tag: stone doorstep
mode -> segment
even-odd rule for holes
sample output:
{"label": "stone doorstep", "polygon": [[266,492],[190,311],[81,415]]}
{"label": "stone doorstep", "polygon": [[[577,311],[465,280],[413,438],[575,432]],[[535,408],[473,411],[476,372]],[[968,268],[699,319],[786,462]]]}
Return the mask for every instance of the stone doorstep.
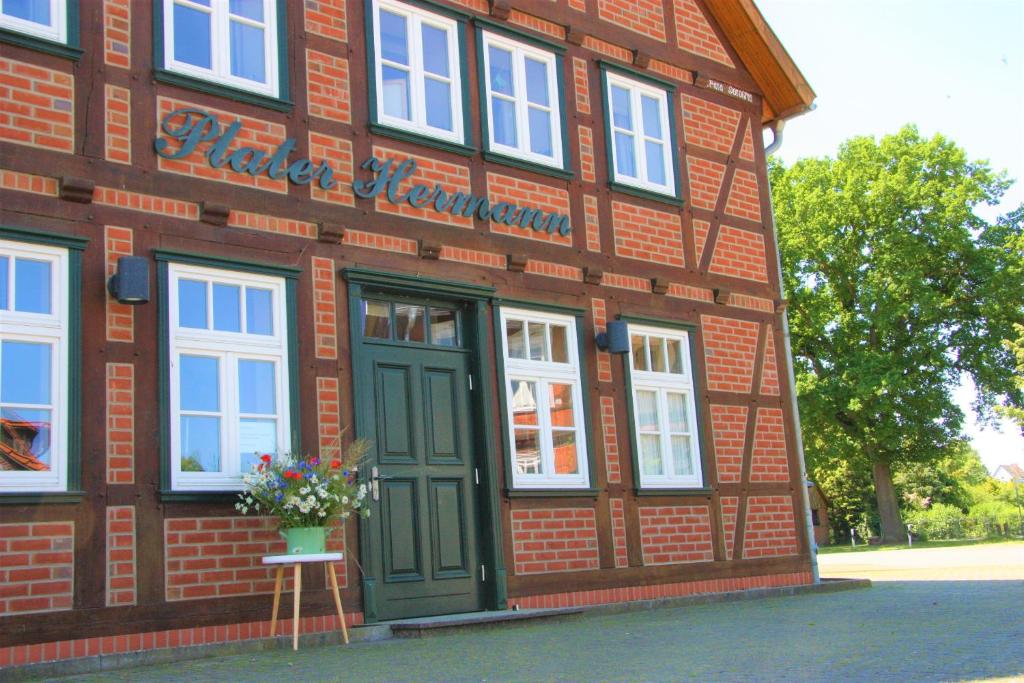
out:
{"label": "stone doorstep", "polygon": [[[737,591],[567,608],[512,610],[470,613],[385,622],[349,627],[350,643],[371,643],[395,639],[445,634],[457,630],[481,629],[516,624],[526,624],[539,620],[580,617],[696,605],[832,592],[869,588],[873,584],[867,579],[823,579],[818,584],[752,589]],[[283,635],[272,638],[106,655],[41,663],[18,667],[0,669],[0,683],[127,669],[194,659],[229,656],[271,650],[291,651],[291,635]],[[340,631],[300,635],[300,649],[342,645],[342,635]]]}

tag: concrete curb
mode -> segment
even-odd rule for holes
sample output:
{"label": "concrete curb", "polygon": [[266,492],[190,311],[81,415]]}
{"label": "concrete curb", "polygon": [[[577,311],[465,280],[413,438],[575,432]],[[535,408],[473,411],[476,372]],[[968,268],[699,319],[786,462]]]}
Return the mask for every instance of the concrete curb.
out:
{"label": "concrete curb", "polygon": [[[220,657],[274,650],[290,650],[291,635],[272,638],[106,655],[42,663],[0,670],[0,683],[79,675],[214,657]],[[867,579],[823,579],[820,584],[755,589],[599,605],[581,606],[582,614],[574,611],[572,615],[554,615],[586,617],[592,615],[608,615],[660,609],[834,592],[869,588],[873,584]],[[366,644],[398,639],[389,624],[373,624],[349,628],[351,644]],[[300,635],[300,648],[310,648],[342,645],[341,632]],[[484,622],[438,627],[420,632],[423,637],[435,637],[463,630],[495,629],[499,624]],[[499,625],[526,625],[530,621],[514,620]]]}

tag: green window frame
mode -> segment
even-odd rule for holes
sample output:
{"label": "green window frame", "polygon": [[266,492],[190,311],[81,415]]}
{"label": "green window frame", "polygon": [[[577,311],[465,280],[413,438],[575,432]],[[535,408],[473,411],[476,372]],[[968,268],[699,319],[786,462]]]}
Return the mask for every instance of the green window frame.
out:
{"label": "green window frame", "polygon": [[[224,446],[239,448],[243,438],[233,422],[252,419],[252,410],[242,411],[240,381],[234,373],[228,380],[228,372],[236,368],[239,361],[254,360],[275,363],[276,410],[271,417],[279,421],[276,445],[293,453],[301,453],[296,292],[299,269],[163,250],[156,251],[159,316],[159,367],[161,478],[162,497],[166,499],[203,500],[234,493],[241,489],[242,468],[235,475],[227,471],[225,465],[241,464],[242,453],[227,452]],[[185,470],[173,446],[179,442],[182,413],[195,413],[174,399],[180,395],[175,373],[181,371],[174,361],[181,356],[218,358],[218,403],[213,410],[199,409],[224,421],[217,429],[221,449],[221,469],[206,476]],[[213,285],[218,283],[237,287],[275,291],[273,338],[251,333],[240,321],[238,332],[218,332],[216,323]],[[180,325],[175,283],[182,281],[206,283],[203,299],[210,302],[203,318],[207,326],[191,332],[191,326]],[[239,322],[245,314],[246,304],[239,299]],[[247,341],[256,343],[252,348],[242,348]],[[280,405],[286,399],[287,407]]]}
{"label": "green window frame", "polygon": [[[191,0],[153,0],[153,51],[154,77],[159,81],[281,111],[289,111],[293,105],[289,99],[286,0],[263,0],[263,15],[259,22],[230,14],[227,0],[212,0],[209,9]],[[211,67],[207,68],[193,65],[175,59],[173,41],[175,27],[173,18],[176,8],[210,14]],[[231,28],[236,25],[261,26],[265,32],[264,53],[264,82],[231,75],[229,43]]]}
{"label": "green window frame", "polygon": [[[467,14],[424,0],[365,0],[365,24],[367,76],[370,129],[374,133],[469,156],[477,151],[471,144],[471,107],[468,95],[468,65],[466,47]],[[388,63],[381,53],[380,26],[379,17],[382,10],[405,20],[408,52],[406,65],[395,62]],[[408,73],[409,87],[407,91],[409,114],[406,118],[386,114],[384,110],[383,72],[385,68]],[[426,84],[447,82],[450,87],[452,131],[427,124],[426,115]],[[425,68],[425,49],[422,44],[422,29],[424,25],[445,32],[448,52],[447,74],[438,74]]]}
{"label": "green window frame", "polygon": [[[477,71],[480,106],[481,136],[486,160],[565,179],[574,177],[571,165],[566,107],[568,103],[565,92],[565,47],[488,20],[475,18]],[[551,156],[532,154],[525,146],[520,135],[519,149],[496,143],[493,139],[493,96],[513,102],[516,110],[515,125],[520,132],[527,126],[528,111],[531,107],[525,94],[524,71],[527,57],[548,66],[551,125],[553,152]],[[515,86],[509,95],[495,94],[491,81],[490,46],[511,52]]]}
{"label": "green window frame", "polygon": [[[0,504],[77,502],[81,497],[81,318],[82,252],[88,243],[87,239],[13,227],[0,226],[0,251],[6,259],[4,269],[7,280],[4,284],[6,302],[1,302],[0,325],[5,337],[33,343],[45,343],[51,346],[51,373],[50,424],[54,425],[57,439],[50,442],[52,468],[47,473],[29,472],[24,482],[7,476],[0,484]],[[18,313],[8,282],[14,282],[15,259],[48,263],[50,268],[50,311],[46,313]],[[5,432],[4,441],[11,435]]]}
{"label": "green window frame", "polygon": [[[708,452],[703,421],[702,398],[705,394],[705,385],[701,367],[697,363],[697,328],[695,324],[638,316],[619,315],[619,319],[629,323],[630,352],[623,355],[632,470],[635,489],[638,495],[682,495],[707,493],[709,476]],[[673,431],[688,436],[692,456],[693,471],[675,476],[671,466],[666,467],[664,475],[645,470],[642,439],[657,434],[660,440],[658,448],[663,463],[672,456],[671,439]],[[651,350],[645,349],[644,362],[638,364],[635,359],[638,337],[643,340],[657,339],[663,350],[671,349],[671,341],[679,342],[680,372],[650,372],[651,367],[658,369],[662,362],[653,360]],[[637,390],[657,393],[658,427],[653,430],[642,430],[639,424]],[[683,395],[687,408],[686,429],[673,430],[669,425],[668,394]],[[665,354],[664,369],[671,370],[671,351]]]}
{"label": "green window frame", "polygon": [[79,0],[47,0],[46,8],[49,19],[46,23],[16,16],[11,12],[5,11],[5,0],[0,0],[0,41],[75,60],[79,59],[82,54],[79,41]]}
{"label": "green window frame", "polygon": [[[604,134],[609,173],[609,187],[618,192],[681,205],[681,180],[675,115],[677,107],[676,88],[674,84],[635,70],[601,61],[600,66],[602,99],[604,112]],[[618,154],[615,139],[617,134],[633,138],[633,154],[630,159],[637,163],[636,176],[620,175],[617,165]],[[622,129],[614,123],[611,93],[613,87],[628,93],[630,100],[631,123]],[[656,147],[664,146],[662,171],[665,175],[665,183],[649,180],[646,160],[648,142]],[[658,102],[659,109],[657,132],[645,122],[643,104],[644,100]]]}

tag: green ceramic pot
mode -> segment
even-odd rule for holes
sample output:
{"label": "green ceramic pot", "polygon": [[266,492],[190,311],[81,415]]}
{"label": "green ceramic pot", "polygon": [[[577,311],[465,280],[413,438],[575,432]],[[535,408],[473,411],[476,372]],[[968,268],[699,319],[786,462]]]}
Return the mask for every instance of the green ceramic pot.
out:
{"label": "green ceramic pot", "polygon": [[326,537],[329,530],[325,527],[299,527],[281,529],[280,534],[287,542],[287,554],[319,554],[326,552]]}

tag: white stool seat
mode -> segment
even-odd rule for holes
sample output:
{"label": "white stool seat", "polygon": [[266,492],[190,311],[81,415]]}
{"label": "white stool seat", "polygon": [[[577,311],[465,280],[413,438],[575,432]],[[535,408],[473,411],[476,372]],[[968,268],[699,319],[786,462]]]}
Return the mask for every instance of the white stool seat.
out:
{"label": "white stool seat", "polygon": [[262,557],[262,563],[266,565],[323,562],[335,562],[343,560],[343,553],[337,552],[333,553],[303,554],[289,554],[269,556]]}

